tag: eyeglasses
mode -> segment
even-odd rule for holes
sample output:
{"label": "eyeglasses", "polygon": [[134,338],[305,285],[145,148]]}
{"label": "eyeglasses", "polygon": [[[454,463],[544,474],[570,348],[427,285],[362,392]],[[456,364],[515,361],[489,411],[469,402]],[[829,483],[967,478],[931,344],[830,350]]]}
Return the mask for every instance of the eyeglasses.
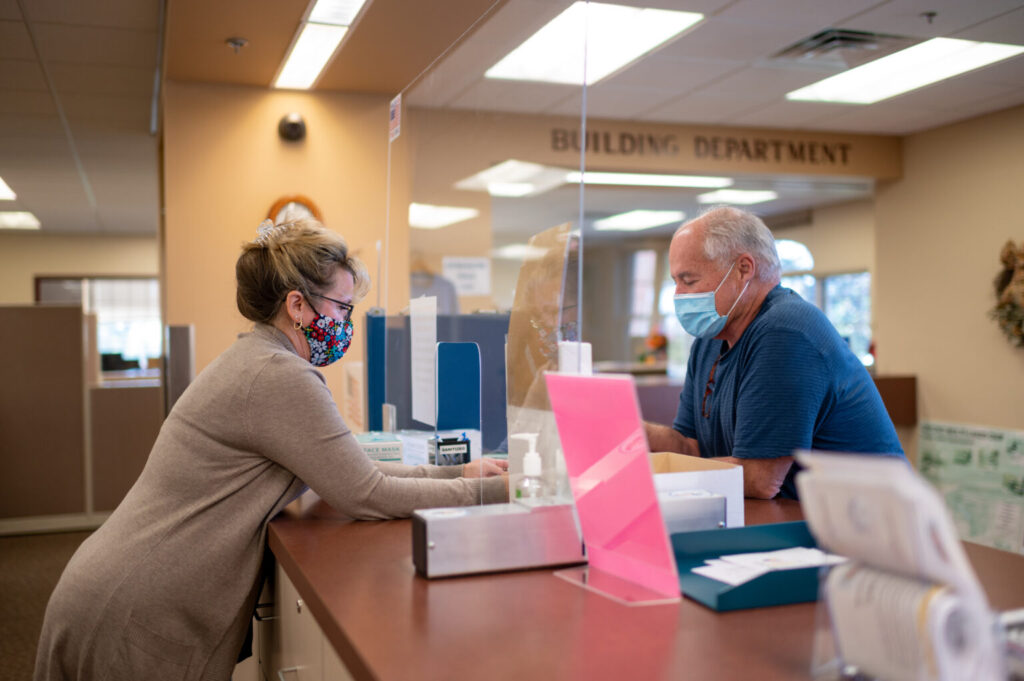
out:
{"label": "eyeglasses", "polygon": [[716,359],[710,371],[702,403],[702,415],[705,419],[710,417],[710,411],[707,404],[708,398],[712,393],[714,381],[714,377],[721,355]]}
{"label": "eyeglasses", "polygon": [[352,304],[338,300],[319,294],[311,294],[317,297],[332,302],[342,311],[343,315],[341,321],[349,321],[351,318],[351,314],[354,308]]}

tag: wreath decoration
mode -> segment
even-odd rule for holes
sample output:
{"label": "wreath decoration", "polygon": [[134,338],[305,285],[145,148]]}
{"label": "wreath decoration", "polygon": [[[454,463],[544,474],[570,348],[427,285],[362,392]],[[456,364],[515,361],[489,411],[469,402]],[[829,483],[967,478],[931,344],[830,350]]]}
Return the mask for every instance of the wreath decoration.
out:
{"label": "wreath decoration", "polygon": [[999,254],[1004,268],[993,281],[997,303],[989,315],[995,320],[1012,345],[1024,348],[1024,241],[1019,248],[1012,240],[1008,240]]}

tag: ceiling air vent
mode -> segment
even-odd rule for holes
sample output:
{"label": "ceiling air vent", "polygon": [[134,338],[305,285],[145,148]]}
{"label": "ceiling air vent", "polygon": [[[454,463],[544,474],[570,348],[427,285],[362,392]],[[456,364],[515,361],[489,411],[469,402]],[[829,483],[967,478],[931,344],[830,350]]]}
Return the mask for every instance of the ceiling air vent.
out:
{"label": "ceiling air vent", "polygon": [[798,42],[771,56],[766,62],[777,65],[781,62],[789,65],[828,69],[844,70],[879,58],[906,48],[921,41],[917,39],[900,36],[842,29],[828,28]]}

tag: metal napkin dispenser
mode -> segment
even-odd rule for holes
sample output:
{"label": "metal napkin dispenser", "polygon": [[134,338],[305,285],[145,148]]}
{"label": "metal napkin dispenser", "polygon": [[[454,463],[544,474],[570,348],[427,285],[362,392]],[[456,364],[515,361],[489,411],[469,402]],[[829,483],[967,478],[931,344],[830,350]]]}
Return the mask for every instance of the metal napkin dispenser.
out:
{"label": "metal napkin dispenser", "polygon": [[587,562],[572,504],[534,504],[508,503],[490,505],[419,510],[412,515],[413,562],[418,573],[427,578],[577,564]]}

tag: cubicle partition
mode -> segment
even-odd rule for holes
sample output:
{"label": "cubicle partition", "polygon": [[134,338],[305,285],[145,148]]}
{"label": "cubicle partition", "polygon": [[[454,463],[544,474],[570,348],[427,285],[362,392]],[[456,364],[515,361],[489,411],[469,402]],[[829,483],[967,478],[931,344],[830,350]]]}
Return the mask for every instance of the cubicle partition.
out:
{"label": "cubicle partition", "polygon": [[159,380],[103,382],[93,341],[95,325],[79,306],[0,306],[0,369],[0,534],[96,528],[123,498],[143,468],[163,419],[163,399]]}

